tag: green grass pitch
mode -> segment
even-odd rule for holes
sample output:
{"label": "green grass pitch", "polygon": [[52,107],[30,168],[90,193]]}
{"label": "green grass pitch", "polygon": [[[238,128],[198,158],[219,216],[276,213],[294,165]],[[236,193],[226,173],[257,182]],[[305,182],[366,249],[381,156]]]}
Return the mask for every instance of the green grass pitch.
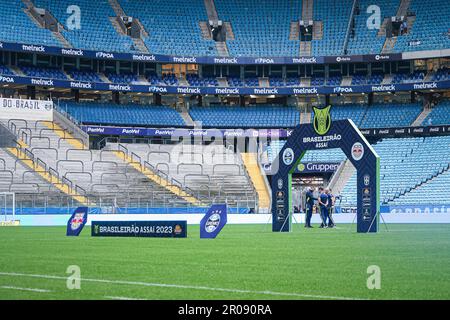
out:
{"label": "green grass pitch", "polygon": [[[339,225],[337,229],[322,230],[317,228],[305,231],[296,224],[292,233],[271,233],[270,226],[254,225],[227,225],[216,240],[199,239],[199,227],[189,225],[187,239],[127,238],[94,238],[90,236],[90,227],[86,227],[79,238],[65,237],[65,227],[0,227],[0,299],[173,299],[430,299],[450,299],[450,225],[405,225],[390,225],[387,233],[381,224],[379,234],[356,234],[354,225],[350,231],[348,225]],[[68,290],[66,283],[66,270],[70,264],[81,267],[81,289]],[[381,269],[381,289],[368,290],[367,285],[367,267],[375,264]]]}

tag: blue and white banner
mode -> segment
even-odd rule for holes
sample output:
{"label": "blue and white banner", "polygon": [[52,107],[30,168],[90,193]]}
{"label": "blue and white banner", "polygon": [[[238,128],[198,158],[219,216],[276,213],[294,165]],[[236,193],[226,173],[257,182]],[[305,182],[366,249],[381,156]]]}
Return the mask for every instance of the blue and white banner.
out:
{"label": "blue and white banner", "polygon": [[95,237],[99,236],[102,237],[153,237],[176,238],[183,238],[187,237],[187,221],[92,221],[91,226],[91,235]]}
{"label": "blue and white banner", "polygon": [[62,80],[43,78],[29,77],[6,75],[0,75],[0,83],[12,85],[16,84],[43,87],[52,87],[100,91],[129,92],[172,94],[203,95],[207,94],[216,95],[304,95],[321,94],[389,92],[406,91],[448,89],[450,88],[450,80],[429,82],[376,85],[344,86],[323,86],[301,87],[271,87],[267,88],[245,87],[220,87],[172,86],[104,83]]}
{"label": "blue and white banner", "polygon": [[88,208],[86,207],[78,207],[74,212],[70,218],[67,223],[67,227],[66,234],[68,236],[79,236],[79,235],[83,229],[87,221],[88,215]]}
{"label": "blue and white banner", "polygon": [[289,137],[292,132],[292,129],[194,129],[172,128],[150,128],[128,127],[116,127],[106,126],[86,125],[82,125],[80,129],[91,135],[107,135],[130,136],[159,137],[193,137],[197,136],[208,137],[247,137],[262,138],[266,137],[277,138],[284,138]]}
{"label": "blue and white banner", "polygon": [[[179,137],[221,137],[225,138],[230,137],[276,138],[289,138],[294,129],[231,129],[194,129],[172,128],[152,128],[130,127],[119,127],[91,125],[82,125],[81,129],[90,135],[134,136],[149,137],[168,137],[172,138]],[[442,125],[440,126],[384,128],[366,129],[359,129],[364,136],[383,137],[399,137],[437,135],[450,135],[450,125]]]}
{"label": "blue and white banner", "polygon": [[219,204],[217,205],[212,205],[200,222],[200,238],[216,238],[227,222],[227,204]]}
{"label": "blue and white banner", "polygon": [[361,55],[327,56],[293,57],[225,57],[203,56],[174,56],[158,54],[130,53],[124,53],[86,50],[82,49],[53,47],[49,46],[14,43],[0,42],[0,50],[7,51],[53,55],[94,59],[132,61],[140,62],[161,63],[200,64],[250,65],[305,64],[339,63],[362,62],[395,61],[403,60],[402,53]]}

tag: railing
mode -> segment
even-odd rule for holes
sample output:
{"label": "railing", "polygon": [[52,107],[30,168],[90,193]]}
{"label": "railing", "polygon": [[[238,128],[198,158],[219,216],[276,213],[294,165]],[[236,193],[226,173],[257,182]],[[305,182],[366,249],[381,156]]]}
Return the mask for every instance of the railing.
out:
{"label": "railing", "polygon": [[[43,174],[48,174],[50,177],[51,183],[54,184],[51,177],[55,176],[59,178],[59,175],[57,171],[49,166],[46,162],[39,158],[35,156],[33,152],[27,148],[23,148],[21,144],[17,141],[14,141],[16,145],[15,148],[17,150],[17,154],[18,158],[15,162],[15,170],[17,170],[17,163],[24,161],[31,160],[34,171],[39,167],[44,168]],[[72,181],[64,177],[60,181],[67,186],[71,193],[76,186]],[[8,121],[8,126],[11,127],[11,121],[18,121],[16,120],[12,119]],[[24,120],[19,120],[20,121],[24,121],[27,129],[29,124]],[[25,158],[19,157],[23,153],[27,157]],[[16,132],[16,135],[20,132]],[[42,128],[41,133],[43,129]]]}
{"label": "railing", "polygon": [[348,23],[347,29],[344,41],[343,50],[343,54],[347,55],[347,50],[349,39],[350,34],[353,22],[356,6],[358,0],[353,0],[353,2],[350,17]]}

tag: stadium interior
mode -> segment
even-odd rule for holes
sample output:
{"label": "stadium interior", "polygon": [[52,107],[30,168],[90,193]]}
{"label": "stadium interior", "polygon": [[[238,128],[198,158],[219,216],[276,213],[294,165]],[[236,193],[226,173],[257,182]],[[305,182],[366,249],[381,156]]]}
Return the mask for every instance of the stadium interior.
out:
{"label": "stadium interior", "polygon": [[[0,1],[0,11],[5,21],[0,26],[0,93],[2,97],[29,100],[51,100],[54,104],[53,121],[14,119],[1,119],[0,192],[15,192],[19,214],[66,213],[80,205],[88,205],[96,212],[118,213],[191,212],[215,203],[227,203],[233,213],[269,213],[271,200],[270,179],[263,170],[274,162],[287,137],[247,137],[242,144],[234,135],[213,139],[176,135],[177,130],[213,130],[237,132],[247,130],[290,130],[298,125],[312,123],[314,116],[313,107],[332,105],[331,120],[352,119],[381,156],[381,205],[390,207],[450,205],[450,197],[444,197],[439,204],[429,197],[430,190],[444,194],[450,180],[450,7],[439,0],[299,0],[281,1],[259,0],[153,0],[125,0],[77,1],[77,8],[69,9],[74,1],[28,0]],[[356,205],[356,169],[340,150],[307,151],[302,164],[337,164],[334,171],[296,172],[293,184],[299,195],[306,186],[327,186],[341,196],[339,206],[347,209]],[[375,11],[368,10],[375,4],[381,11],[379,28],[369,28],[368,22]],[[79,24],[69,19],[78,9],[83,17]],[[283,56],[298,59],[299,63],[277,63]],[[302,210],[300,195],[294,202],[297,212]],[[140,134],[147,129],[154,129],[152,136]],[[198,63],[202,57],[218,63]],[[46,48],[60,48],[60,55]],[[133,59],[121,58],[120,54],[130,54]],[[117,128],[114,134],[104,128]]]}

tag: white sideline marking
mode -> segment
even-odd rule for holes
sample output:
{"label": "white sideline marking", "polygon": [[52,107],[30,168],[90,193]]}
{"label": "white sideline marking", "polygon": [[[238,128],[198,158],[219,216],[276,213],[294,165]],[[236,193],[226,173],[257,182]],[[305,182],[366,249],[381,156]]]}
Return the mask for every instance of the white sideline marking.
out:
{"label": "white sideline marking", "polygon": [[113,296],[104,296],[104,298],[115,300],[144,300],[146,299],[136,298],[125,297]]}
{"label": "white sideline marking", "polygon": [[0,286],[0,288],[5,289],[10,289],[14,290],[27,291],[43,293],[47,293],[52,292],[52,291],[44,289],[29,288],[25,288],[12,286]]}
{"label": "white sideline marking", "polygon": [[[286,296],[306,298],[317,299],[349,300],[366,300],[365,298],[349,297],[318,295],[298,293],[277,292],[268,290],[264,291],[258,291],[239,289],[223,288],[200,286],[154,283],[134,281],[116,280],[96,279],[82,278],[81,281],[90,282],[114,284],[132,285],[136,286],[155,287],[198,290],[213,291],[234,293],[253,294],[276,296]],[[28,277],[46,279],[67,280],[67,277],[48,275],[29,274],[17,273],[0,272],[0,276]]]}

